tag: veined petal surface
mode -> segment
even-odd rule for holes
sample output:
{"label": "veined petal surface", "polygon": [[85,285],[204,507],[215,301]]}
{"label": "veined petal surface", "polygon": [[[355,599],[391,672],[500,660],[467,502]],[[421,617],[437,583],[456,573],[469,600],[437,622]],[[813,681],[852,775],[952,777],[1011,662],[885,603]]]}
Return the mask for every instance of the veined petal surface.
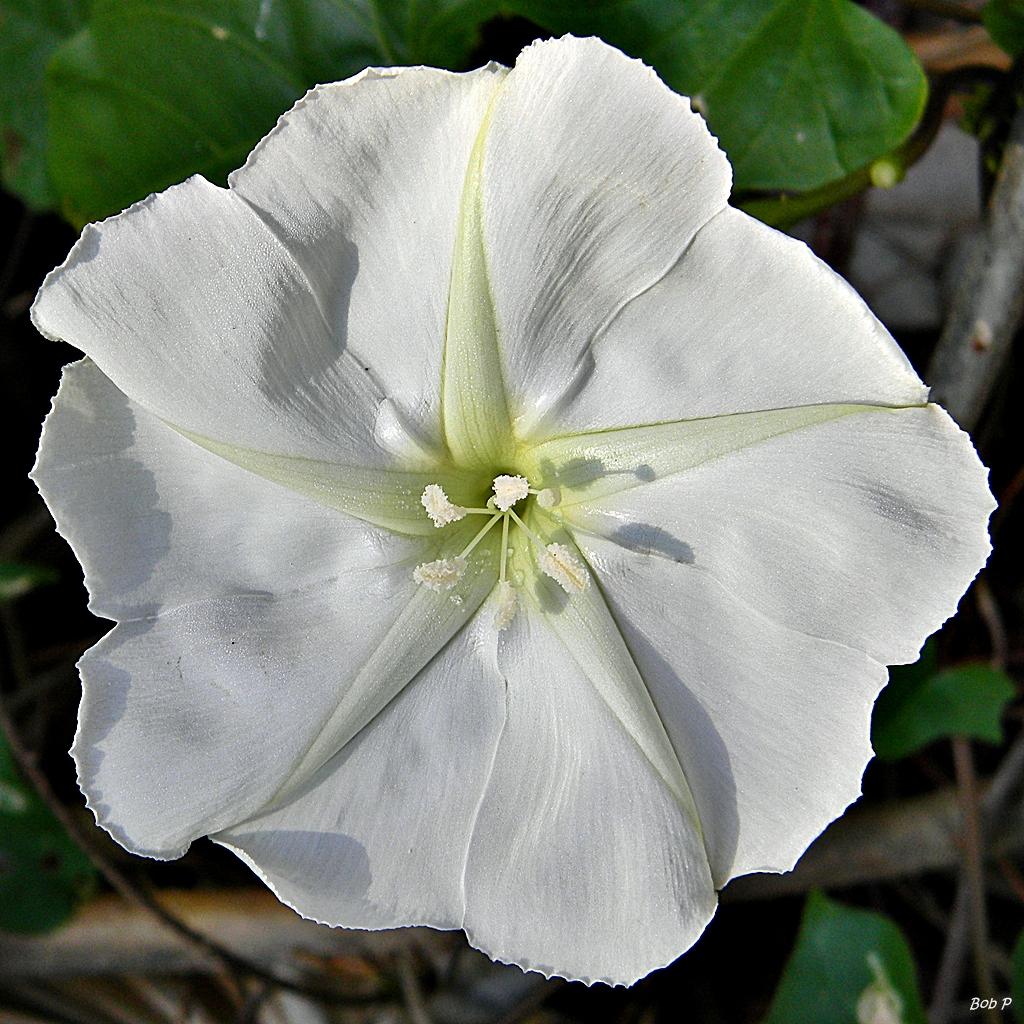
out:
{"label": "veined petal surface", "polygon": [[568,38],[531,45],[522,53],[494,101],[484,147],[481,181],[483,230],[513,423],[524,437],[566,388],[578,386],[591,340],[626,302],[653,285],[674,265],[700,227],[725,206],[731,185],[731,168],[702,121],[685,99],[670,91],[650,69],[597,40]]}
{"label": "veined petal surface", "polygon": [[899,407],[926,404],[928,392],[891,336],[849,285],[802,244],[732,208],[726,208],[702,226],[681,258],[661,280],[627,304],[589,348],[587,369],[538,431],[537,437],[663,421],[672,421],[821,404],[860,404]]}
{"label": "veined petal surface", "polygon": [[[289,111],[230,179],[231,189],[257,210],[302,267],[333,328],[335,344],[347,346],[385,393],[399,406],[417,434],[434,447],[440,444],[440,395],[442,355],[455,248],[467,166],[488,107],[508,72],[504,67],[492,65],[461,75],[429,68],[370,69],[348,81],[317,87]],[[345,367],[337,361],[325,369],[322,387],[345,375]]]}
{"label": "veined petal surface", "polygon": [[448,929],[460,927],[464,916],[463,875],[469,841],[505,717],[505,681],[496,667],[496,637],[487,615],[476,616],[374,720],[285,802],[213,837],[243,857],[288,905],[307,917],[326,923],[370,929],[419,924]]}
{"label": "veined petal surface", "polygon": [[564,522],[590,561],[677,749],[701,814],[716,884],[748,871],[789,869],[810,840],[857,795],[860,775],[871,753],[869,741],[871,706],[885,679],[884,665],[914,661],[925,638],[947,619],[989,552],[986,521],[994,506],[984,472],[968,439],[940,408],[930,407],[862,411],[788,431],[648,482],[567,507]]}
{"label": "veined petal surface", "polygon": [[43,333],[80,347],[131,399],[183,430],[241,448],[361,466],[421,461],[438,447],[440,366],[456,223],[469,154],[491,95],[505,69],[491,68],[464,75],[424,69],[367,72],[355,79],[315,90],[285,116],[224,190],[197,176],[84,231],[65,264],[49,275],[33,307],[33,320]]}
{"label": "veined petal surface", "polygon": [[[82,659],[83,699],[74,751],[82,786],[99,821],[127,848],[153,856],[178,856],[195,837],[234,824],[309,777],[384,707],[470,617],[493,586],[493,558],[482,558],[470,568],[471,585],[462,604],[416,587],[411,574],[416,562],[435,557],[444,546],[371,527],[257,476],[195,445],[121,394],[93,364],[83,362],[68,368],[45,429],[34,477],[85,569],[94,612],[122,622]],[[466,529],[445,539],[450,546],[465,542]]]}
{"label": "veined petal surface", "polygon": [[507,681],[506,719],[470,843],[465,878],[466,915],[463,925],[471,942],[494,958],[541,972],[591,982],[626,984],[673,960],[697,939],[715,910],[716,898],[701,837],[696,825],[600,695],[586,669],[575,660],[538,609],[528,602],[499,639],[498,666]]}

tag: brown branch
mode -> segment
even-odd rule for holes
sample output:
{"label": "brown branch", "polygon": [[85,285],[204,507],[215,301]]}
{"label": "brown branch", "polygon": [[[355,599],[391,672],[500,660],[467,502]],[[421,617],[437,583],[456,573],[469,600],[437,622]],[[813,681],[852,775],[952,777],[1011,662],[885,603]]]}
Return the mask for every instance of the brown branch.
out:
{"label": "brown branch", "polygon": [[[962,855],[959,842],[960,812],[956,787],[948,787],[923,796],[882,804],[855,808],[835,822],[814,842],[793,871],[783,874],[757,874],[732,881],[722,893],[723,901],[761,899],[804,892],[817,887],[842,887],[914,877],[932,871],[949,871],[961,863]],[[991,857],[1016,855],[1024,850],[1024,806],[1018,801],[1003,803],[985,850]],[[982,809],[989,820],[989,798],[997,784],[998,772],[982,797]]]}
{"label": "brown branch", "polygon": [[979,419],[1008,356],[1024,306],[1024,174],[1024,108],[1014,115],[998,176],[989,201],[981,237],[959,284],[946,323],[926,374],[933,389],[933,400],[943,405],[965,430],[972,430]]}
{"label": "brown branch", "polygon": [[961,3],[953,2],[953,0],[899,0],[903,5],[923,12],[928,13],[967,24],[977,24],[983,20],[979,10]]}
{"label": "brown branch", "polygon": [[35,755],[25,747],[8,714],[4,690],[0,688],[0,726],[18,767],[54,815],[108,883],[122,898],[144,910],[199,953],[217,962],[221,967],[312,998],[334,1003],[365,1003],[372,1000],[347,995],[330,986],[299,983],[264,967],[222,946],[214,940],[191,927],[166,908],[155,896],[128,877],[107,854],[100,852],[91,834],[64,803],[57,798],[43,772],[39,769]]}
{"label": "brown branch", "polygon": [[[984,848],[973,754],[970,741],[966,736],[954,736],[951,741],[957,781],[957,787],[963,821],[963,849],[964,883],[967,900],[976,984],[979,994],[988,995],[994,991],[988,944],[988,926],[983,862]],[[992,1008],[985,1012],[991,1024],[998,1024],[1000,1017],[999,1011]]]}
{"label": "brown branch", "polygon": [[[219,962],[202,949],[162,925],[149,911],[107,892],[89,901],[64,927],[46,935],[30,936],[0,933],[0,978],[53,979],[117,974],[209,974],[219,969]],[[160,890],[159,904],[194,931],[217,934],[236,948],[245,948],[251,960],[263,967],[279,962],[285,955],[301,953],[301,963],[349,959],[386,963],[408,949],[446,952],[461,940],[454,934],[412,927],[374,932],[328,928],[302,918],[283,905],[266,888],[246,887],[215,890]]]}

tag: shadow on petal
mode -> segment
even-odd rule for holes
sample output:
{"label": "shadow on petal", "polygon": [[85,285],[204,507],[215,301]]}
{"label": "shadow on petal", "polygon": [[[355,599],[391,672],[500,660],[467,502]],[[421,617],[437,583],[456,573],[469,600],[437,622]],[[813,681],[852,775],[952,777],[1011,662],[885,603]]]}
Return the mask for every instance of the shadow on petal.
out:
{"label": "shadow on petal", "polygon": [[[170,551],[171,517],[161,506],[155,475],[140,461],[127,455],[137,444],[135,417],[127,403],[108,380],[102,382],[111,399],[79,389],[77,382],[84,372],[97,373],[85,362],[66,367],[59,402],[46,421],[43,447],[33,476],[57,518],[59,531],[68,539],[84,567],[93,610],[106,617],[133,618],[155,614],[157,607],[153,602],[138,603],[130,598],[149,581],[158,565]],[[95,437],[102,436],[103,448],[97,455]],[[110,472],[106,465],[116,463],[117,472]],[[111,518],[117,518],[117,527],[112,529]]]}
{"label": "shadow on petal", "polygon": [[[270,884],[278,896],[304,916],[315,918],[315,909],[302,894],[334,891],[344,889],[349,907],[355,906],[358,917],[357,901],[365,906],[372,919],[380,908],[376,902],[368,898],[372,877],[368,855],[363,844],[351,836],[344,834],[306,830],[261,831],[232,833],[228,846],[242,857],[263,878]],[[347,921],[346,925],[360,927],[355,923]],[[342,922],[322,922],[330,924],[342,924]]]}
{"label": "shadow on petal", "polygon": [[680,540],[662,528],[647,523],[633,522],[618,527],[609,536],[610,540],[629,550],[642,555],[659,555],[681,564],[692,565],[695,561],[694,549],[687,543]]}
{"label": "shadow on petal", "polygon": [[676,670],[657,650],[643,633],[627,626],[624,630],[625,639],[643,677],[681,764],[696,803],[715,886],[720,889],[729,879],[738,844],[739,826],[736,785],[728,749],[712,720]]}

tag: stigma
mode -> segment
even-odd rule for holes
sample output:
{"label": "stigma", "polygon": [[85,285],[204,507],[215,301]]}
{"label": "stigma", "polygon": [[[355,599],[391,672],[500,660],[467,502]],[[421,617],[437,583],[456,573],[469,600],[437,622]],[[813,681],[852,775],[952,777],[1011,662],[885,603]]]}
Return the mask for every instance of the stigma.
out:
{"label": "stigma", "polygon": [[506,512],[517,502],[526,498],[529,492],[529,483],[527,479],[521,476],[505,475],[498,475],[493,482],[493,501],[496,508],[502,512]]}

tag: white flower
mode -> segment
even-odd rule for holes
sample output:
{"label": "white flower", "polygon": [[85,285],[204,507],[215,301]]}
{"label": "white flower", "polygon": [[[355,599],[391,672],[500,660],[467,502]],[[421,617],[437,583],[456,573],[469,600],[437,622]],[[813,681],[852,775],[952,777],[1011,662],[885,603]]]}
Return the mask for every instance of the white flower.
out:
{"label": "white flower", "polygon": [[[715,909],[717,888],[744,872],[788,870],[811,840],[859,794],[872,704],[892,663],[908,663],[956,604],[988,553],[986,476],[967,437],[936,406],[896,345],[853,292],[804,247],[727,206],[731,171],[700,118],[646,68],[596,40],[567,39],[530,46],[512,71],[375,70],[310,92],[254,151],[224,190],[196,177],[85,231],[66,263],[47,278],[33,309],[39,330],[77,345],[89,358],[66,369],[33,475],[85,568],[93,611],[120,624],[81,660],[84,693],[73,754],[96,820],[131,851],[177,858],[202,834],[236,851],[287,904],[315,920],[370,929],[414,923],[461,929],[490,956],[549,974],[626,984],[675,958],[699,936]],[[510,493],[493,486],[502,476],[526,480]]]}

